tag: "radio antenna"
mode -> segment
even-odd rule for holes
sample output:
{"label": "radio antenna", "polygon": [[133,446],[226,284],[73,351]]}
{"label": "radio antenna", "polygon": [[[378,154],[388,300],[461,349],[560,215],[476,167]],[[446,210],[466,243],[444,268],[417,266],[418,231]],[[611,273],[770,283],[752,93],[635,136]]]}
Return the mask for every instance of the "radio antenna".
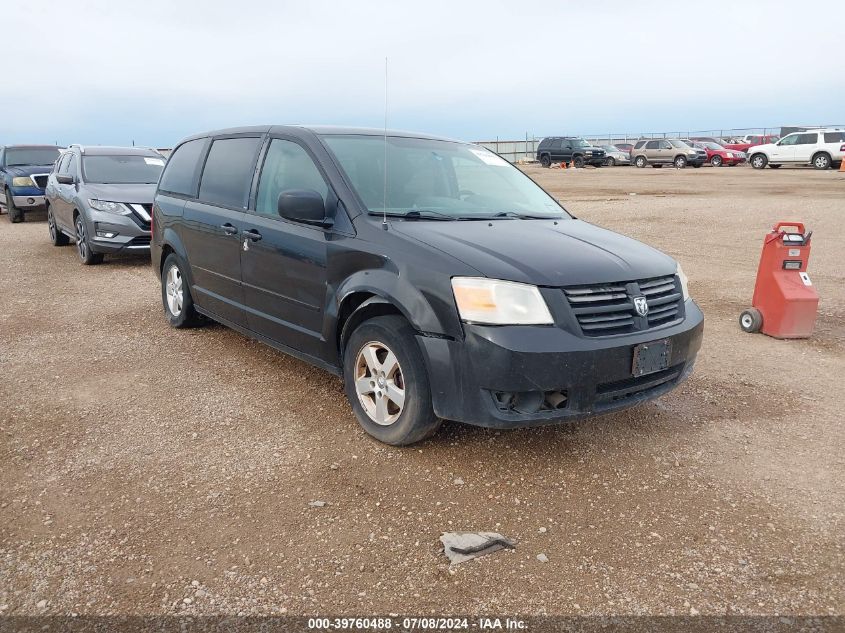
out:
{"label": "radio antenna", "polygon": [[384,164],[383,201],[383,229],[388,230],[387,217],[387,204],[388,182],[388,143],[387,139],[388,107],[388,58],[385,56],[384,113]]}

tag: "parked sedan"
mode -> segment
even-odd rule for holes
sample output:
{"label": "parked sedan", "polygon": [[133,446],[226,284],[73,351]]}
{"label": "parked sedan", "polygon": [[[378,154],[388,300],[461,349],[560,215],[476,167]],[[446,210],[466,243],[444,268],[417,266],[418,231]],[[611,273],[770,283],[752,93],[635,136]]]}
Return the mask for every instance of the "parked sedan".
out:
{"label": "parked sedan", "polygon": [[607,156],[605,160],[605,166],[627,165],[631,165],[631,160],[630,153],[619,149],[613,145],[601,145],[600,147],[605,150]]}
{"label": "parked sedan", "polygon": [[694,147],[705,150],[707,156],[707,160],[713,167],[728,166],[734,166],[746,162],[747,157],[744,152],[733,150],[729,150],[715,142],[703,141],[697,141],[693,143]]}

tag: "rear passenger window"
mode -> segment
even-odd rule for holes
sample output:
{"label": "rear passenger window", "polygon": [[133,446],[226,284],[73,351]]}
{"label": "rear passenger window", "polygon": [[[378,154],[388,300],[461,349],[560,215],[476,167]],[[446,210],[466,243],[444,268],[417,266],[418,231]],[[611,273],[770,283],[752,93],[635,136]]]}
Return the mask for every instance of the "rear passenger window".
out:
{"label": "rear passenger window", "polygon": [[798,139],[795,144],[801,145],[804,144],[816,144],[818,136],[816,133],[811,133],[807,134],[802,134],[798,135]]}
{"label": "rear passenger window", "polygon": [[199,195],[201,201],[223,206],[242,208],[246,208],[250,186],[253,178],[256,155],[262,138],[231,138],[218,140],[213,142],[206,161],[201,180]]}
{"label": "rear passenger window", "polygon": [[649,141],[646,145],[646,149],[658,149],[659,147],[659,142],[657,141]]}
{"label": "rear passenger window", "polygon": [[185,143],[179,146],[170,157],[163,172],[159,185],[160,190],[173,193],[192,196],[196,195],[196,176],[199,160],[207,139],[197,139]]}
{"label": "rear passenger window", "polygon": [[279,194],[283,191],[293,189],[317,191],[326,200],[328,193],[328,186],[311,158],[302,146],[292,141],[273,139],[267,151],[259,181],[256,203],[256,212],[262,215],[277,216]]}
{"label": "rear passenger window", "polygon": [[830,132],[828,133],[824,133],[824,143],[840,143],[845,142],[845,132]]}

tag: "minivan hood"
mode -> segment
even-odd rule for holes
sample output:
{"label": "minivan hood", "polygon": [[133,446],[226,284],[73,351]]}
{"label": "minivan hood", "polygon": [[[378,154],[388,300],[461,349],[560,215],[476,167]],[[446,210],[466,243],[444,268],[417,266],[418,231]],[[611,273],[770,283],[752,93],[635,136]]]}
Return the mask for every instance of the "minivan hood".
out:
{"label": "minivan hood", "polygon": [[409,221],[395,222],[391,225],[398,232],[446,253],[474,268],[487,277],[546,286],[561,286],[626,281],[675,274],[676,263],[672,258],[635,240],[579,220],[563,219],[559,220],[430,221]]}
{"label": "minivan hood", "polygon": [[155,184],[96,184],[86,183],[84,187],[89,197],[108,201],[119,202],[145,204],[152,204],[157,185]]}

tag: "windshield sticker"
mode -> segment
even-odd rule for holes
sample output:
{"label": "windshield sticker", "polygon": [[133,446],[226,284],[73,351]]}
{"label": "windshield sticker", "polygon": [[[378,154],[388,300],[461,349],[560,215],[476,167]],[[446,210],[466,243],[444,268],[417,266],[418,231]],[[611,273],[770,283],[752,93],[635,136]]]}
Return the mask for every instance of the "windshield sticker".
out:
{"label": "windshield sticker", "polygon": [[488,165],[501,166],[506,166],[509,164],[505,160],[493,153],[485,150],[471,149],[470,151]]}
{"label": "windshield sticker", "polygon": [[164,160],[160,158],[154,158],[144,157],[144,160],[147,165],[165,166],[164,165]]}

